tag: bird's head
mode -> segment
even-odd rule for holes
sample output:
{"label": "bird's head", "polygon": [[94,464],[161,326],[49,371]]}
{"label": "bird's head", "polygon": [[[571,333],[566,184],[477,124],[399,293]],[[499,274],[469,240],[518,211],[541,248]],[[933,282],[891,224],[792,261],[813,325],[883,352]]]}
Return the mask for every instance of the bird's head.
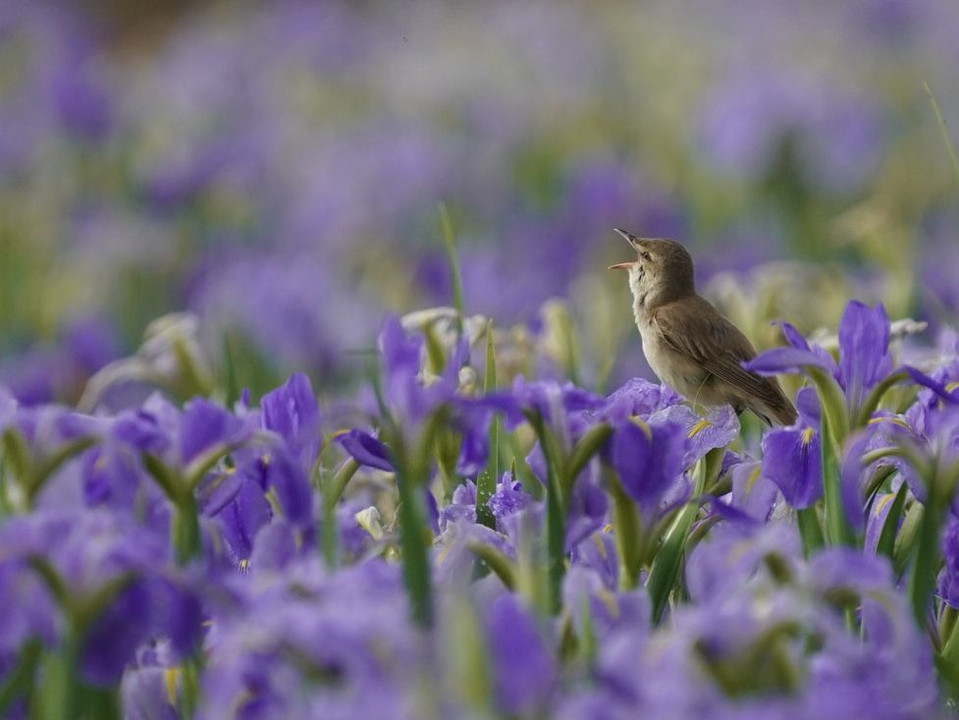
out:
{"label": "bird's head", "polygon": [[641,238],[623,230],[615,229],[637,252],[637,260],[612,265],[609,269],[625,269],[629,271],[631,288],[635,294],[638,292],[654,296],[658,302],[668,302],[695,292],[693,266],[690,254],[680,243],[666,239]]}

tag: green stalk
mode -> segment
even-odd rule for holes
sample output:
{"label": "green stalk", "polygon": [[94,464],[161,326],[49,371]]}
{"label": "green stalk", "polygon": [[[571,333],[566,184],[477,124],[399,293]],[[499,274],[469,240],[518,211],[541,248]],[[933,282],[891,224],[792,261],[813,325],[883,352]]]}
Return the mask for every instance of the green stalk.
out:
{"label": "green stalk", "polygon": [[557,614],[561,608],[561,599],[562,583],[565,570],[565,514],[559,494],[556,480],[551,480],[547,485],[546,497],[547,509],[546,526],[547,554],[548,598],[548,609],[551,614]]}
{"label": "green stalk", "polygon": [[797,511],[797,520],[802,543],[803,555],[807,559],[813,555],[825,545],[823,533],[817,513],[815,505],[809,507],[801,509]]}
{"label": "green stalk", "polygon": [[561,598],[562,582],[565,571],[565,539],[566,501],[562,495],[562,484],[559,470],[562,465],[561,449],[558,441],[546,426],[542,417],[534,414],[529,419],[538,438],[544,455],[547,472],[546,493],[546,539],[547,561],[547,609],[550,614],[557,614],[561,608]]}
{"label": "green stalk", "polygon": [[[500,451],[499,442],[501,421],[498,416],[492,420],[489,431],[489,458],[487,466],[477,479],[476,492],[476,516],[479,523],[491,528],[495,528],[495,519],[488,505],[489,500],[495,492],[497,480],[499,476],[499,459]],[[488,320],[486,328],[485,376],[484,391],[488,393],[493,391],[497,385],[495,347],[492,320]]]}
{"label": "green stalk", "polygon": [[224,387],[225,393],[224,405],[231,410],[239,397],[239,390],[234,359],[228,332],[224,332],[221,339],[223,359]]}
{"label": "green stalk", "polygon": [[457,334],[461,335],[463,330],[464,304],[461,276],[455,244],[455,235],[449,213],[445,203],[440,203],[438,209],[450,273],[453,304],[457,312],[456,324]]}
{"label": "green stalk", "polygon": [[699,510],[699,499],[705,487],[717,476],[720,469],[725,448],[711,450],[697,464],[695,472],[695,484],[691,498],[679,512],[665,536],[661,547],[654,558],[647,583],[647,590],[652,602],[652,619],[655,625],[659,623],[676,580],[690,528]]}
{"label": "green stalk", "polygon": [[519,572],[516,566],[508,557],[498,550],[488,545],[478,542],[470,542],[467,546],[469,550],[485,563],[488,568],[500,578],[506,588],[513,592],[519,585]]}
{"label": "green stalk", "polygon": [[10,705],[20,697],[30,697],[34,684],[34,679],[42,654],[42,644],[38,639],[34,638],[25,642],[20,651],[15,666],[7,670],[6,676],[0,683],[0,716],[6,716]]}
{"label": "green stalk", "polygon": [[348,458],[339,468],[323,489],[323,521],[321,542],[323,557],[327,567],[331,569],[337,565],[337,541],[336,506],[348,483],[358,470],[360,466],[353,458]]}
{"label": "green stalk", "polygon": [[187,564],[192,560],[200,556],[202,548],[198,512],[195,498],[191,490],[180,494],[174,509],[172,530],[175,556],[178,564],[182,566]]}
{"label": "green stalk", "polygon": [[892,505],[884,523],[877,545],[876,553],[893,560],[896,536],[905,504],[908,487],[904,481],[892,501]]}
{"label": "green stalk", "polygon": [[634,590],[638,585],[644,552],[639,514],[636,505],[624,490],[621,483],[614,473],[606,469],[607,483],[613,503],[613,527],[619,562],[619,587],[621,591]]}
{"label": "green stalk", "polygon": [[859,429],[867,425],[873,413],[878,407],[885,393],[895,385],[909,378],[908,372],[902,371],[898,371],[887,376],[873,387],[866,399],[858,410],[854,422],[854,430]]}
{"label": "green stalk", "polygon": [[[942,656],[947,658],[947,649],[951,664],[959,663],[959,636],[953,637],[956,633],[956,622],[959,617],[959,611],[955,608],[948,605],[944,605],[939,624],[939,648]],[[950,643],[954,646],[950,648]]]}
{"label": "green stalk", "polygon": [[841,480],[837,458],[838,445],[834,443],[831,422],[828,413],[822,412],[820,438],[822,470],[824,493],[825,537],[828,544],[853,546],[855,542],[854,534],[846,516],[842,503],[840,484]]}
{"label": "green stalk", "polygon": [[[434,618],[428,548],[424,532],[426,527],[421,499],[417,490],[423,487],[422,478],[410,468],[411,464],[399,433],[391,432],[397,468],[396,477],[399,499],[398,509],[403,576],[409,597],[411,618],[415,624],[424,629],[432,627]],[[423,442],[428,448],[431,438],[427,437]],[[419,468],[423,463],[415,463]]]}
{"label": "green stalk", "polygon": [[78,634],[68,619],[66,634],[61,648],[48,654],[42,666],[41,675],[43,679],[43,688],[36,696],[38,708],[38,716],[44,720],[74,720],[78,715],[78,705],[80,685],[77,673],[80,645]]}
{"label": "green stalk", "polygon": [[959,160],[952,142],[949,133],[944,117],[933,93],[928,83],[924,82],[923,85],[927,93],[935,115],[939,129],[948,153],[956,181],[959,182]]}
{"label": "green stalk", "polygon": [[928,608],[935,584],[935,578],[940,565],[939,532],[943,508],[936,485],[939,473],[934,472],[927,485],[928,489],[924,512],[920,523],[912,567],[908,581],[908,594],[911,601],[914,617],[920,628],[926,628],[928,624]]}
{"label": "green stalk", "polygon": [[830,374],[820,367],[810,366],[808,372],[816,387],[821,402],[823,419],[828,418],[828,426],[831,434],[822,434],[823,445],[824,447],[827,439],[831,437],[836,448],[841,448],[849,432],[849,420],[846,410],[845,397],[839,385]]}

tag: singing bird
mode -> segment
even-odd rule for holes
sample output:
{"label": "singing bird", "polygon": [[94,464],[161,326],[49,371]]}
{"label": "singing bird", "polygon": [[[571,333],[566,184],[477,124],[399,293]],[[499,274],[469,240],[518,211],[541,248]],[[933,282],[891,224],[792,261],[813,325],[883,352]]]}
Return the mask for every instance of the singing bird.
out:
{"label": "singing bird", "polygon": [[641,238],[619,229],[615,229],[638,252],[637,260],[613,265],[609,269],[627,269],[633,300],[633,314],[642,339],[643,351],[650,366],[661,381],[671,386],[694,405],[718,406],[730,404],[739,414],[748,408],[768,424],[792,425],[797,419],[796,409],[784,394],[776,379],[762,377],[743,368],[741,363],[755,357],[756,351],[744,334],[695,290],[693,264],[690,254],[681,244],[672,240]]}

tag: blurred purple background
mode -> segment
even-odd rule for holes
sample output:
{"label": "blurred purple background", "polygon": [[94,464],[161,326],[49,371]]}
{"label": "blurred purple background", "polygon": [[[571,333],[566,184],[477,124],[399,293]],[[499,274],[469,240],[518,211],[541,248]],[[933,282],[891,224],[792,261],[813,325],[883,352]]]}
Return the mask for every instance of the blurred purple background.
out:
{"label": "blurred purple background", "polygon": [[603,268],[629,255],[611,227],[676,238],[693,248],[702,287],[762,346],[777,342],[768,320],[786,317],[806,331],[835,322],[848,296],[884,302],[893,318],[909,314],[944,323],[959,310],[956,181],[923,82],[933,89],[947,122],[959,123],[954,69],[959,61],[959,6],[950,0],[866,0],[799,4],[785,0],[609,2],[376,2],[162,3],[146,13],[138,3],[105,0],[83,4],[11,0],[0,7],[0,379],[24,400],[75,399],[92,371],[136,347],[147,322],[169,311],[190,310],[201,316],[201,341],[215,363],[228,336],[239,381],[259,392],[293,369],[306,370],[328,390],[357,377],[354,351],[369,347],[383,315],[450,303],[451,286],[437,207],[445,202],[455,227],[467,312],[492,316],[498,328],[546,342],[556,319],[542,304],[557,297],[579,331],[583,383],[597,387],[645,372],[631,320],[625,283]]}

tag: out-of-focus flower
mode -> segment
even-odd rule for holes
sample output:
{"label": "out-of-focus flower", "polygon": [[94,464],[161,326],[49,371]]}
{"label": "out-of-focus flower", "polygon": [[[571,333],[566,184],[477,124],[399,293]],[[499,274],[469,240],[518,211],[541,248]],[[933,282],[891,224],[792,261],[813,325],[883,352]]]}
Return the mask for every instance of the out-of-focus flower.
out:
{"label": "out-of-focus flower", "polygon": [[546,643],[542,636],[533,613],[522,605],[519,599],[513,594],[505,594],[496,599],[486,612],[484,625],[489,644],[490,667],[493,683],[493,692],[497,708],[505,714],[514,715],[534,714],[545,709],[557,682],[558,670],[553,649]]}
{"label": "out-of-focus flower", "polygon": [[205,678],[201,718],[233,717],[238,713],[250,718],[319,716],[345,719],[359,713],[372,717],[399,718],[415,715],[417,674],[425,669],[425,653],[408,621],[399,567],[374,560],[327,576],[314,558],[303,558],[285,574],[268,576],[259,586],[246,588],[243,611],[223,618],[218,624]]}
{"label": "out-of-focus flower", "polygon": [[[48,642],[64,642],[65,633],[83,633],[79,661],[85,681],[99,685],[116,684],[125,665],[132,661],[136,648],[153,636],[167,637],[180,657],[193,649],[199,641],[201,610],[197,595],[171,572],[172,560],[169,544],[164,539],[120,517],[103,512],[37,512],[28,517],[10,519],[0,530],[5,553],[0,562],[0,574],[5,580],[0,597],[18,597],[17,587],[33,588],[32,597],[11,616],[18,619],[6,634],[7,652],[37,633]],[[77,620],[71,613],[78,603],[98,598],[89,626],[81,628],[70,626]],[[60,588],[69,591],[70,597],[59,596]]]}
{"label": "out-of-focus flower", "polygon": [[290,451],[297,456],[307,469],[315,459],[320,449],[320,415],[311,383],[305,375],[298,373],[291,376],[284,385],[264,395],[260,403],[263,428],[277,432],[284,440]]}

